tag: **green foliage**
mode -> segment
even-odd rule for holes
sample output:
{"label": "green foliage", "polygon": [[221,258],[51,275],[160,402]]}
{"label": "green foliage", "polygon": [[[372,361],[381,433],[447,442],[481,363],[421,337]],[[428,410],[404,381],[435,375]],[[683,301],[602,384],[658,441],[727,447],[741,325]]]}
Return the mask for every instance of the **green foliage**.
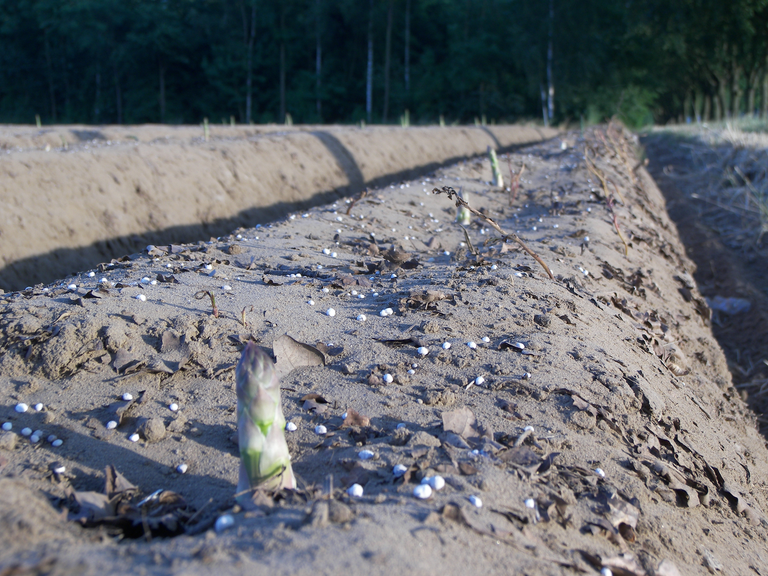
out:
{"label": "green foliage", "polygon": [[[0,0],[0,122],[30,122],[39,113],[43,124],[70,122],[99,123],[196,123],[204,116],[247,122],[247,79],[250,71],[251,117],[255,122],[285,122],[285,112],[296,122],[359,122],[365,118],[365,79],[368,2],[349,0]],[[712,118],[751,113],[768,101],[763,82],[768,66],[768,0],[647,0],[639,3],[620,0],[554,1],[553,40],[553,71],[556,121],[600,121],[616,115],[631,127],[705,113],[705,102]],[[518,0],[394,0],[389,110],[411,111],[407,123],[468,122],[485,117],[498,122],[541,117],[541,87],[546,84],[549,3]],[[383,109],[387,2],[374,2],[374,123]],[[405,85],[405,8],[410,5],[409,84]],[[317,34],[322,48],[320,82],[316,74]],[[284,75],[285,93],[279,89]]]}

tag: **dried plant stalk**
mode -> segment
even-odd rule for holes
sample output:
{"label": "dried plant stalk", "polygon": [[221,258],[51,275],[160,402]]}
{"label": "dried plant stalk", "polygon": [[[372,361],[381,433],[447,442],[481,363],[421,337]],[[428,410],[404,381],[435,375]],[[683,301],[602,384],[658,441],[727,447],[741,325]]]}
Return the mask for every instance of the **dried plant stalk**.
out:
{"label": "dried plant stalk", "polygon": [[511,239],[517,243],[521,248],[538,262],[544,269],[551,280],[555,280],[554,276],[547,264],[514,233],[507,233],[492,219],[481,212],[468,205],[464,199],[460,197],[456,190],[445,185],[442,189],[434,188],[432,194],[446,194],[450,200],[454,201],[458,209],[464,207],[472,213],[486,221],[492,227],[502,235],[504,239]]}

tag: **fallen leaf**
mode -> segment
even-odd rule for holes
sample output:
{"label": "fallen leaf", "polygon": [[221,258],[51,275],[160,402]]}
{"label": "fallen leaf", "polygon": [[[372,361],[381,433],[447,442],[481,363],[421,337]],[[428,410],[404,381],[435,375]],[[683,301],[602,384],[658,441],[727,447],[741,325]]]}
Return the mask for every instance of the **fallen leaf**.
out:
{"label": "fallen leaf", "polygon": [[519,446],[498,452],[497,457],[505,462],[511,463],[521,467],[528,468],[534,466],[538,467],[543,461],[541,457],[528,447],[522,446]]}
{"label": "fallen leaf", "polygon": [[476,427],[477,423],[474,415],[469,408],[464,407],[451,411],[446,411],[442,413],[443,429],[447,432],[453,432],[465,438],[479,435]]}
{"label": "fallen leaf", "polygon": [[96,523],[108,517],[114,516],[115,512],[114,503],[107,495],[91,491],[72,491],[71,494],[79,509],[77,513],[71,519],[85,524]]}
{"label": "fallen leaf", "polygon": [[318,394],[314,393],[309,393],[304,396],[299,400],[304,401],[311,400],[321,404],[328,404],[329,402],[322,396]]}
{"label": "fallen leaf", "polygon": [[131,483],[110,464],[105,468],[105,484],[104,493],[110,499],[119,494],[122,494],[128,492],[133,492],[137,490],[136,486]]}
{"label": "fallen leaf", "polygon": [[344,352],[344,346],[336,346],[328,345],[322,342],[316,342],[316,348],[321,352],[329,356],[334,357],[339,355]]}
{"label": "fallen leaf", "polygon": [[273,344],[273,352],[277,360],[275,368],[279,378],[285,376],[295,369],[304,366],[325,366],[325,358],[323,353],[312,346],[300,342],[285,334],[276,339]]}

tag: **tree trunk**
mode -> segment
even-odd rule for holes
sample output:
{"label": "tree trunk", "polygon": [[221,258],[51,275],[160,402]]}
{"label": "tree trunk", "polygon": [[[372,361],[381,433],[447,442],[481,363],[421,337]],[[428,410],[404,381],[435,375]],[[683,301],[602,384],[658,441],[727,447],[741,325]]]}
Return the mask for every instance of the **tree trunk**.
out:
{"label": "tree trunk", "polygon": [[740,110],[743,91],[741,87],[741,74],[742,70],[741,67],[734,64],[731,79],[731,101],[732,117],[734,120],[738,118],[740,114]]}
{"label": "tree trunk", "polygon": [[550,122],[553,118],[554,114],[554,99],[555,91],[552,74],[553,54],[553,35],[554,13],[554,0],[550,0],[549,5],[549,28],[548,37],[547,60],[547,82],[548,86],[547,97],[547,115]]}
{"label": "tree trunk", "polygon": [[121,125],[123,121],[122,98],[120,80],[117,64],[113,60],[113,74],[115,86],[116,100],[116,110],[117,118],[116,123]]}
{"label": "tree trunk", "polygon": [[753,117],[756,115],[756,99],[759,81],[761,73],[761,67],[755,66],[751,71],[748,77],[747,106],[746,112],[748,116]]}
{"label": "tree trunk", "polygon": [[373,0],[369,0],[369,12],[368,35],[367,58],[366,89],[366,114],[367,122],[370,124],[372,120],[372,102],[373,80],[373,18],[374,14],[373,5],[374,7]]}
{"label": "tree trunk", "polygon": [[765,69],[763,74],[762,89],[762,104],[761,117],[764,119],[768,119],[768,64]]}
{"label": "tree trunk", "polygon": [[[95,76],[95,84],[96,86],[94,102],[94,123],[98,124],[100,117],[101,83],[101,75],[98,71]],[[98,69],[101,67],[97,67],[97,71]]]}
{"label": "tree trunk", "polygon": [[727,79],[724,75],[719,77],[718,78],[718,98],[716,110],[716,121],[725,120],[728,114],[728,99],[727,101],[728,85]]}
{"label": "tree trunk", "polygon": [[540,88],[541,88],[541,96],[542,112],[544,124],[545,127],[549,127],[549,122],[547,102],[547,96],[543,83]]}
{"label": "tree trunk", "polygon": [[711,97],[708,93],[704,97],[704,101],[702,117],[703,122],[709,122],[711,113]]}
{"label": "tree trunk", "polygon": [[166,68],[161,58],[159,65],[159,96],[160,118],[160,122],[165,123],[166,102],[165,87],[165,74]]}
{"label": "tree trunk", "polygon": [[388,116],[389,101],[390,93],[390,66],[391,44],[392,21],[393,9],[393,0],[389,0],[388,5],[387,27],[386,32],[385,53],[384,86],[384,102],[382,119],[382,123],[386,124]]}
{"label": "tree trunk", "polygon": [[45,32],[45,45],[44,43],[46,62],[49,93],[49,99],[52,122],[57,122],[57,112],[55,90],[51,56],[49,36],[47,30]]}
{"label": "tree trunk", "polygon": [[279,118],[280,123],[285,123],[286,117],[286,60],[285,25],[285,5],[281,3],[280,24],[280,39],[279,56],[280,60],[279,81],[279,93],[280,103]]}
{"label": "tree trunk", "polygon": [[406,96],[406,105],[409,105],[408,97],[410,90],[410,14],[411,0],[406,0],[404,43],[404,80]]}
{"label": "tree trunk", "polygon": [[321,0],[316,0],[315,6],[316,8],[316,60],[315,64],[316,80],[316,111],[319,123],[322,123],[322,111],[321,88],[322,55],[321,36]]}
{"label": "tree trunk", "polygon": [[245,2],[241,0],[240,6],[243,25],[244,43],[246,50],[246,90],[245,123],[250,124],[252,120],[252,83],[253,73],[252,68],[253,56],[253,49],[255,40],[256,26],[256,5],[252,3],[250,19],[248,20]]}

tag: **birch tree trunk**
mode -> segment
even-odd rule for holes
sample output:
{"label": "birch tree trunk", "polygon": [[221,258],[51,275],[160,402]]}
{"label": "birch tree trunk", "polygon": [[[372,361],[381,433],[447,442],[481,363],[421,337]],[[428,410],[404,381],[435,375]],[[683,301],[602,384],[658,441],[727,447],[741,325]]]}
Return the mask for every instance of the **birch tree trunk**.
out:
{"label": "birch tree trunk", "polygon": [[162,57],[159,62],[158,70],[159,76],[159,98],[160,120],[161,124],[165,122],[166,103],[165,84],[165,73],[166,69]]}
{"label": "birch tree trunk", "polygon": [[368,35],[367,58],[366,87],[366,114],[367,122],[370,124],[372,120],[372,103],[373,81],[373,11],[373,0],[369,0],[369,12]]}
{"label": "birch tree trunk", "polygon": [[550,0],[549,5],[549,29],[548,38],[547,61],[547,82],[548,86],[547,99],[547,115],[550,122],[553,118],[554,114],[554,98],[555,90],[553,82],[552,68],[553,60],[553,35],[554,13],[554,0]]}
{"label": "birch tree trunk", "polygon": [[321,88],[322,56],[321,33],[321,0],[316,0],[315,4],[316,14],[316,60],[315,64],[316,84],[316,110],[318,121],[322,123],[322,111]]}
{"label": "birch tree trunk", "polygon": [[45,32],[45,52],[49,93],[50,106],[52,122],[57,122],[57,112],[55,90],[52,61],[50,47],[50,42],[47,29]]}
{"label": "birch tree trunk", "polygon": [[251,7],[250,23],[248,18],[245,3],[241,0],[241,13],[243,22],[244,42],[246,49],[246,96],[245,123],[250,124],[252,120],[252,81],[253,75],[252,71],[253,57],[253,50],[255,39],[256,17],[256,6],[254,2]]}
{"label": "birch tree trunk", "polygon": [[286,57],[285,34],[285,5],[281,3],[280,22],[279,69],[279,119],[280,123],[285,123],[286,117]]}
{"label": "birch tree trunk", "polygon": [[382,119],[382,123],[386,124],[388,116],[389,101],[390,93],[390,67],[391,45],[392,22],[393,10],[393,0],[389,0],[388,4],[387,27],[386,32],[385,55],[384,84],[385,84],[384,95],[384,102]]}
{"label": "birch tree trunk", "polygon": [[409,105],[410,79],[410,16],[411,0],[406,0],[405,17],[404,44],[404,80],[406,96],[406,105]]}

